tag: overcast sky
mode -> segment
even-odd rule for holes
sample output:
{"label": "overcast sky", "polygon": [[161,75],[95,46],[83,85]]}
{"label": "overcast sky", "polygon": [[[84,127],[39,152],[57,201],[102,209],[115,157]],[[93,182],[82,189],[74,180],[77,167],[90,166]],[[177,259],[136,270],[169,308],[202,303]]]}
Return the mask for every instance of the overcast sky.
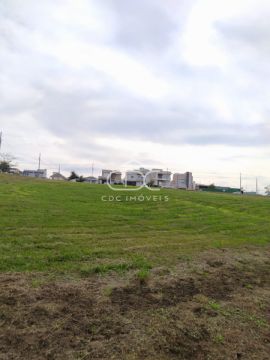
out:
{"label": "overcast sky", "polygon": [[91,162],[95,164],[95,175],[103,168],[122,169],[125,163],[135,160],[144,166],[167,168],[173,171],[193,171],[196,180],[200,182],[212,182],[237,186],[240,171],[245,175],[247,189],[254,188],[256,174],[260,177],[261,187],[270,180],[270,117],[270,0],[264,0],[43,0],[0,0],[0,128],[3,132],[2,152],[9,152],[16,156],[19,167],[36,167],[38,154],[42,153],[43,166],[53,171],[61,164],[63,171],[76,170],[84,174],[91,174]]}

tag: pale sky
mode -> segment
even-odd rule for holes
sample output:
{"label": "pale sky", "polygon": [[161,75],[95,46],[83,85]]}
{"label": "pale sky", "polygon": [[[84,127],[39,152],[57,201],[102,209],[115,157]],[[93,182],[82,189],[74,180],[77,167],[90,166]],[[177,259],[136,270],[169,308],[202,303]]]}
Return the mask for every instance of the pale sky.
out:
{"label": "pale sky", "polygon": [[158,167],[179,172],[192,171],[197,182],[239,186],[239,172],[243,173],[244,185],[248,191],[254,189],[256,175],[261,189],[270,181],[270,123],[269,119],[270,77],[270,0],[264,0],[42,0],[0,0],[0,129],[3,133],[2,152],[13,153],[20,168],[36,168],[38,155],[42,153],[42,166],[56,172],[59,162],[65,174],[74,169],[84,175],[90,174],[93,161],[96,177],[102,168],[122,169],[127,162],[136,161],[146,167]]}

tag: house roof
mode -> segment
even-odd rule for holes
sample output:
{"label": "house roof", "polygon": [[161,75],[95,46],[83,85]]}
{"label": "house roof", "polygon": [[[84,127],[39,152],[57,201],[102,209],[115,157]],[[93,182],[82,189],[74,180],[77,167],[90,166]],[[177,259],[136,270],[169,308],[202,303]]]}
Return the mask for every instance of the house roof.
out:
{"label": "house roof", "polygon": [[92,180],[97,180],[97,178],[93,176],[87,176],[89,177],[85,177],[85,179]]}
{"label": "house roof", "polygon": [[54,172],[51,176],[52,180],[54,178],[59,178],[59,177],[63,179],[65,179],[67,178],[63,175],[57,172]]}

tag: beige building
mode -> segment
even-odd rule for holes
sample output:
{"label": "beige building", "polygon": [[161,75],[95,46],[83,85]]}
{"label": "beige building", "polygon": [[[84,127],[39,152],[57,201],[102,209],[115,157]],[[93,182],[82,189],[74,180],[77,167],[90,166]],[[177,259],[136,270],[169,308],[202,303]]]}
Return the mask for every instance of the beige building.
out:
{"label": "beige building", "polygon": [[171,186],[174,188],[192,190],[194,190],[194,184],[193,177],[191,172],[187,172],[182,174],[181,173],[177,173],[173,174],[173,179],[171,183]]}

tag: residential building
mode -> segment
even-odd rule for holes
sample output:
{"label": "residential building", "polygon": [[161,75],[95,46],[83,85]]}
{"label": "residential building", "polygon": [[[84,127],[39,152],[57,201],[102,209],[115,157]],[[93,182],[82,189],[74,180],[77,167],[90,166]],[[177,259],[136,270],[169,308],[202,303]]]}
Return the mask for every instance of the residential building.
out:
{"label": "residential building", "polygon": [[9,173],[11,174],[20,175],[21,173],[21,171],[17,168],[12,167],[9,169]]}
{"label": "residential building", "polygon": [[126,185],[135,186],[142,186],[144,183],[144,177],[149,171],[150,170],[143,168],[137,169],[139,170],[126,171],[125,181]]}
{"label": "residential building", "polygon": [[24,170],[22,174],[23,176],[32,177],[41,178],[46,179],[47,177],[47,170],[45,169],[40,169],[36,170]]}
{"label": "residential building", "polygon": [[147,185],[158,187],[170,187],[170,180],[171,172],[167,171],[163,171],[162,169],[153,169],[151,170],[143,168],[139,168],[139,169],[131,171],[127,171],[126,174],[125,181],[127,185],[140,186],[141,186],[145,183]]}
{"label": "residential building", "polygon": [[111,184],[120,184],[122,183],[122,179],[121,178],[122,174],[120,171],[114,170],[103,169],[102,171],[102,175],[98,177],[98,183],[99,183],[103,184],[108,182]]}
{"label": "residential building", "polygon": [[187,172],[185,173],[177,173],[173,174],[173,179],[171,183],[171,186],[174,188],[190,190],[194,190],[195,186],[193,179],[192,173],[191,172]]}
{"label": "residential building", "polygon": [[107,183],[108,178],[110,175],[112,171],[113,170],[110,170],[102,169],[102,175],[98,177],[98,182],[102,184]]}
{"label": "residential building", "polygon": [[93,176],[89,176],[84,178],[84,182],[90,183],[92,184],[96,184],[98,181],[99,180],[95,177]]}
{"label": "residential building", "polygon": [[171,172],[169,171],[165,171],[161,169],[152,169],[149,175],[148,176],[147,183],[149,183],[153,186],[160,187],[170,187],[171,179]]}
{"label": "residential building", "polygon": [[55,181],[63,181],[67,180],[66,177],[61,174],[62,173],[57,172],[53,172],[53,173],[50,178],[51,179]]}

